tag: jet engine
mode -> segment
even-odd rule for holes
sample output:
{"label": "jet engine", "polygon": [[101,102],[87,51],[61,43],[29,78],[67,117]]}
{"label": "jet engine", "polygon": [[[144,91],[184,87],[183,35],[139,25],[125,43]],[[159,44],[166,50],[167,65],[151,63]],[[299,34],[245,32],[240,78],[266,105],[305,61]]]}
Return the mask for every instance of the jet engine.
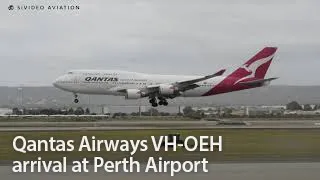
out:
{"label": "jet engine", "polygon": [[176,88],[172,85],[165,84],[161,84],[159,88],[160,90],[159,94],[160,93],[162,95],[167,96],[172,95],[177,93],[177,92]]}
{"label": "jet engine", "polygon": [[125,97],[127,99],[138,99],[142,97],[141,91],[137,89],[127,89]]}

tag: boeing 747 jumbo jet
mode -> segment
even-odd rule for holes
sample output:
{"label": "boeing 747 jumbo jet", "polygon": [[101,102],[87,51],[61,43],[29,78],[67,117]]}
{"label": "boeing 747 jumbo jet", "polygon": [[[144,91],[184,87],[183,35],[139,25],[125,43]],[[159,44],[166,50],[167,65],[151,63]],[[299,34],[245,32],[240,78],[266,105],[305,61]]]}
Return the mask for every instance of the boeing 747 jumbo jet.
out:
{"label": "boeing 747 jumbo jet", "polygon": [[225,71],[225,68],[213,74],[205,76],[162,75],[156,74],[149,74],[133,72],[113,70],[78,70],[70,71],[66,74],[59,77],[54,81],[53,85],[58,88],[73,93],[75,98],[73,102],[78,103],[78,94],[91,94],[124,96],[127,99],[136,99],[148,97],[151,104],[154,107],[161,105],[167,106],[168,104],[167,99],[172,99],[176,97],[199,97],[208,96],[259,87],[267,85],[273,80],[278,78],[264,78],[267,71],[272,61],[277,49],[276,47],[266,47],[259,52],[240,67],[233,72],[226,76],[222,76]]}

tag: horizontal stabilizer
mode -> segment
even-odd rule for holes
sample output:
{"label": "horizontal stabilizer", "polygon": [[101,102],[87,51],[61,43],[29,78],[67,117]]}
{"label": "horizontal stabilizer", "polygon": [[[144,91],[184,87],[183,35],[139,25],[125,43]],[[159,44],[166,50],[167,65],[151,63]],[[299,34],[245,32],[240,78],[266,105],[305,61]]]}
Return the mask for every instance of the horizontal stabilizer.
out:
{"label": "horizontal stabilizer", "polygon": [[239,84],[253,86],[258,86],[265,85],[272,81],[273,80],[278,79],[278,77],[274,77],[276,78],[261,79],[249,81],[244,82],[240,82]]}

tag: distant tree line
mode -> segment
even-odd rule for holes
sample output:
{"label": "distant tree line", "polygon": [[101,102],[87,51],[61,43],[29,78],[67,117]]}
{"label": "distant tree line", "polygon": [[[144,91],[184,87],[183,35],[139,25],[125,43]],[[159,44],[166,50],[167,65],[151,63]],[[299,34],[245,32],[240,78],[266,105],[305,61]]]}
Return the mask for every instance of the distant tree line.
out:
{"label": "distant tree line", "polygon": [[[172,114],[165,112],[159,112],[158,110],[154,108],[150,108],[149,110],[145,112],[141,112],[141,116],[169,116]],[[112,117],[114,118],[117,117],[121,117],[130,115],[133,116],[140,116],[140,113],[138,112],[133,112],[129,114],[120,112],[116,113],[114,113]]]}
{"label": "distant tree line", "polygon": [[[76,107],[78,108],[58,109],[50,108],[28,109],[24,108],[26,109],[13,108],[13,113],[11,114],[18,115],[95,115],[95,113],[91,113],[89,108]],[[296,111],[294,110],[312,111],[319,110],[320,108],[320,104],[311,106],[312,105],[308,104],[300,105],[297,101],[293,101],[286,104],[286,109],[289,110]],[[183,109],[183,113],[178,113],[179,116],[183,116],[198,119],[204,118],[205,116],[204,112],[201,110],[195,110],[190,106],[188,106]],[[155,108],[150,108],[149,110],[145,112],[141,112],[142,117],[143,116],[169,116],[172,114],[164,112],[160,112]],[[224,117],[229,117],[233,116],[232,113],[232,109],[230,108],[225,108],[222,112],[219,108],[218,111],[218,115]],[[119,112],[113,114],[113,117],[123,116],[127,116],[129,115],[134,116],[138,116],[141,114],[138,112],[134,112],[130,114]]]}
{"label": "distant tree line", "polygon": [[205,117],[205,115],[203,111],[199,110],[195,111],[191,106],[188,106],[184,108],[183,111],[183,115],[186,117],[197,119],[201,119]]}
{"label": "distant tree line", "polygon": [[78,107],[74,109],[73,108],[65,109],[52,109],[54,108],[29,109],[23,108],[25,109],[13,108],[12,110],[12,114],[17,115],[87,115],[92,114],[94,113],[90,113],[90,109],[88,108],[83,109],[82,107]]}
{"label": "distant tree line", "polygon": [[292,111],[297,110],[310,111],[314,111],[320,109],[320,104],[316,105],[315,104],[313,108],[310,104],[304,104],[303,106],[301,105],[296,101],[291,101],[293,102],[289,102],[286,106],[286,109],[289,110],[294,110]]}

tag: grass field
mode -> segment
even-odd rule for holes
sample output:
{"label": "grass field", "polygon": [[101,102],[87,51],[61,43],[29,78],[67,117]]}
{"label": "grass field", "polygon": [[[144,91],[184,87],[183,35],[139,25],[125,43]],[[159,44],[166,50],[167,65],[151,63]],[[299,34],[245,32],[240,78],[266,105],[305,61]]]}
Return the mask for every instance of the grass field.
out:
{"label": "grass field", "polygon": [[[217,161],[260,161],[264,160],[268,161],[281,160],[307,160],[320,161],[320,130],[316,129],[225,129],[216,129],[212,130],[147,130],[103,131],[59,132],[0,132],[0,161],[13,160],[35,160],[40,155],[43,159],[60,160],[62,156],[67,156],[69,160],[79,159],[83,157],[92,158],[95,156],[101,156],[110,160],[119,160],[123,157],[128,157],[130,153],[124,152],[108,152],[104,151],[100,152],[40,152],[36,153],[32,152],[25,154],[13,151],[12,141],[16,135],[22,135],[28,139],[48,139],[51,137],[58,139],[68,140],[70,139],[75,140],[75,148],[79,147],[80,140],[83,135],[90,136],[94,136],[98,139],[103,139],[107,140],[112,139],[131,139],[135,140],[142,139],[148,139],[148,144],[149,150],[145,152],[137,152],[133,157],[140,160],[144,160],[151,156],[161,156],[165,159],[178,160],[198,160],[204,157],[208,158],[210,162]],[[213,152],[187,152],[184,148],[180,149],[176,152],[164,152],[164,150],[157,152],[153,152],[150,136],[158,136],[176,132],[180,133],[183,139],[187,136],[191,135],[198,136],[203,135],[222,136],[223,140],[223,152],[217,150]]]}

